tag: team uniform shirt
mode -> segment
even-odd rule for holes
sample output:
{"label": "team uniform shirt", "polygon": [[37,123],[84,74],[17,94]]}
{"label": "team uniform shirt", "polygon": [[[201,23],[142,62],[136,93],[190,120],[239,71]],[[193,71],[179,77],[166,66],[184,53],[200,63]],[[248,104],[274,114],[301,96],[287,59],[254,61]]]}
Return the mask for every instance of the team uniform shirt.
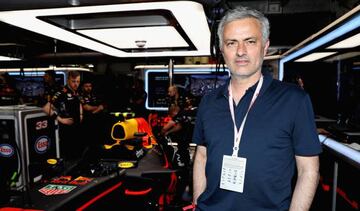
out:
{"label": "team uniform shirt", "polygon": [[174,95],[173,97],[168,96],[167,95],[166,100],[168,104],[169,109],[171,107],[169,106],[175,105],[179,106],[181,110],[184,109],[185,104],[186,102],[185,98],[181,95],[179,95],[178,99],[175,99]]}
{"label": "team uniform shirt", "polygon": [[[98,97],[97,99],[97,96],[92,93],[88,94],[82,94],[80,97],[80,101],[82,105],[99,106],[101,103],[101,99],[100,101]],[[89,117],[92,113],[89,111],[83,110],[85,118]]]}
{"label": "team uniform shirt", "polygon": [[63,89],[55,93],[51,101],[53,105],[56,109],[56,111],[60,117],[65,118],[73,118],[75,123],[79,123],[80,121],[80,102],[79,97],[77,92],[73,92],[67,85]]}
{"label": "team uniform shirt", "polygon": [[87,104],[92,106],[96,106],[100,105],[100,102],[95,95],[91,94],[86,94],[88,95],[82,94],[84,95],[81,95],[80,99],[83,105],[84,103],[84,105]]}
{"label": "team uniform shirt", "polygon": [[173,120],[176,124],[180,124],[182,127],[182,129],[178,136],[182,137],[180,138],[185,141],[186,140],[187,145],[191,139],[193,125],[192,127],[192,119],[191,112],[184,110],[180,110],[177,115],[176,115],[172,118]]}
{"label": "team uniform shirt", "polygon": [[191,118],[189,114],[185,111],[183,110],[181,110],[172,118],[174,122],[176,122],[178,124],[191,124]]}
{"label": "team uniform shirt", "polygon": [[140,89],[142,90],[132,89],[134,90],[131,90],[130,102],[130,106],[133,112],[135,112],[136,117],[141,117],[146,118],[148,117],[148,113],[145,107],[146,97],[147,99],[147,94],[144,90]]}
{"label": "team uniform shirt", "polygon": [[[204,192],[199,196],[197,209],[209,211],[228,210],[254,210],[258,211],[273,210],[288,210],[290,205],[292,190],[292,180],[295,170],[295,155],[304,156],[318,155],[322,151],[315,125],[314,115],[310,99],[307,93],[295,85],[281,82],[272,78],[271,74],[264,74],[264,80],[259,95],[249,111],[244,127],[239,148],[238,156],[247,159],[243,193],[220,189],[220,183],[223,155],[232,155],[234,142],[234,129],[230,111],[228,98],[229,94],[228,90],[229,82],[203,97],[199,106],[196,121],[193,138],[194,143],[205,146],[207,150],[207,161],[206,166],[207,186]],[[248,89],[238,104],[234,106],[236,124],[238,129],[248,109],[257,84]]]}

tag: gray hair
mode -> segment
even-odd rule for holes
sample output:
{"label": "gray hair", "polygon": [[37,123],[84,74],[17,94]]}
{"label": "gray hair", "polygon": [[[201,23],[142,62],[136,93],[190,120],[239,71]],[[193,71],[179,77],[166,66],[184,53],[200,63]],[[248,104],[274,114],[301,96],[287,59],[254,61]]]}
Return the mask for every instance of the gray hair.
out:
{"label": "gray hair", "polygon": [[270,32],[270,25],[268,20],[264,15],[264,14],[254,9],[252,9],[247,7],[239,6],[234,9],[228,10],[221,20],[218,26],[217,33],[219,40],[219,46],[221,50],[223,43],[223,33],[225,25],[230,22],[247,18],[253,18],[257,19],[260,23],[261,24],[262,36],[262,40],[264,44],[269,38]]}

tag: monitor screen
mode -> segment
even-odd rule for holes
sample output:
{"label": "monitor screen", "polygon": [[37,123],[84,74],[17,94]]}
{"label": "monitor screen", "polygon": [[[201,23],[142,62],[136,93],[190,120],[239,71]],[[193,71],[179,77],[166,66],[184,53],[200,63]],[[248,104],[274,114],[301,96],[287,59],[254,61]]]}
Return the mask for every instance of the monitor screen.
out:
{"label": "monitor screen", "polygon": [[227,75],[220,75],[211,74],[207,75],[190,75],[190,86],[191,94],[195,96],[202,96],[211,91],[226,83],[226,80],[230,77]]}
{"label": "monitor screen", "polygon": [[41,96],[44,92],[43,80],[42,77],[15,77],[15,79],[16,89],[19,90],[22,96],[30,97]]}
{"label": "monitor screen", "polygon": [[[14,79],[15,87],[15,88],[20,92],[21,96],[28,97],[36,97],[41,96],[44,92],[44,82],[43,80],[44,72],[27,72],[23,73],[17,72],[12,72],[8,74]],[[64,78],[65,76],[63,72],[56,72],[56,80],[59,84],[64,85]]]}
{"label": "monitor screen", "polygon": [[[173,77],[173,84],[177,86],[179,90],[180,94],[185,95],[185,96],[190,95],[197,98],[200,98],[207,93],[220,86],[224,84],[229,77],[229,73],[228,69],[217,71],[213,68],[202,69],[196,68],[189,68],[185,69],[175,69]],[[168,107],[166,98],[167,96],[167,91],[170,84],[168,70],[166,69],[149,69],[145,71],[145,90],[147,94],[146,108],[150,110],[167,110],[167,106]]]}

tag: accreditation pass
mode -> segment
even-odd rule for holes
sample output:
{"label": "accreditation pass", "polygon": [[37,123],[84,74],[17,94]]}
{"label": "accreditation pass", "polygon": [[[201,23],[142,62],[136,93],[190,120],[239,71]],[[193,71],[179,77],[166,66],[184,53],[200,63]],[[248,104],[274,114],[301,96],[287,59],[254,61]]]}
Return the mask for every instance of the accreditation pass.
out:
{"label": "accreditation pass", "polygon": [[234,156],[224,155],[223,158],[221,176],[220,184],[220,188],[223,189],[243,193],[245,175],[246,165],[246,158],[238,157]]}

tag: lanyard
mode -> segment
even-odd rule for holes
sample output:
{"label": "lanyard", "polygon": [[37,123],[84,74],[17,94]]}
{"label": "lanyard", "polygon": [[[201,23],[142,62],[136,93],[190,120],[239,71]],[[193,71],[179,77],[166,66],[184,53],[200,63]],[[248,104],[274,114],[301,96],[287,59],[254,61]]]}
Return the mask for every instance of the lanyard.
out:
{"label": "lanyard", "polygon": [[237,157],[238,153],[239,147],[240,142],[244,127],[245,122],[247,118],[248,113],[259,94],[260,90],[262,86],[263,80],[263,76],[262,74],[258,83],[254,94],[252,98],[249,106],[242,122],[238,131],[237,132],[237,128],[235,118],[232,93],[231,86],[231,84],[229,84],[229,103],[230,111],[233,123],[234,133],[234,141],[233,152],[232,156],[233,156]]}

